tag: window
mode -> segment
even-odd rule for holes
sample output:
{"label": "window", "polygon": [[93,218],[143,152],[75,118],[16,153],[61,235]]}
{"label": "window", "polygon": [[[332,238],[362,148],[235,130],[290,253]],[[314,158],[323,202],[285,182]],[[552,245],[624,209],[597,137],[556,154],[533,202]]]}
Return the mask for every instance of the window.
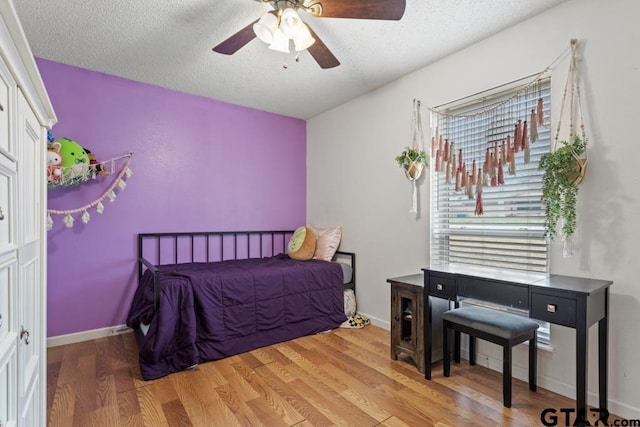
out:
{"label": "window", "polygon": [[540,272],[549,272],[548,244],[544,227],[544,207],[541,202],[542,186],[542,171],[538,171],[538,163],[541,155],[549,151],[550,146],[549,111],[550,78],[537,80],[534,85],[521,83],[518,87],[491,94],[484,93],[473,98],[439,107],[434,115],[440,134],[455,143],[455,151],[463,147],[465,161],[470,165],[472,159],[481,165],[487,150],[504,141],[514,133],[514,125],[518,119],[525,121],[542,97],[545,121],[544,126],[538,127],[538,140],[529,144],[529,162],[525,164],[525,153],[521,151],[515,154],[515,174],[511,175],[504,169],[504,184],[495,186],[483,185],[482,190],[483,215],[475,215],[476,197],[471,198],[463,191],[455,191],[455,187],[443,172],[435,172],[435,155],[431,159],[431,182],[432,210],[431,263],[448,263],[455,262]]}
{"label": "window", "polygon": [[[548,240],[544,235],[544,207],[541,202],[542,186],[542,171],[537,170],[540,157],[550,149],[549,109],[550,99],[550,78],[536,80],[534,84],[521,82],[506,90],[495,90],[440,107],[431,122],[437,123],[440,134],[454,142],[456,150],[463,148],[465,161],[482,163],[487,150],[504,141],[514,133],[514,123],[530,117],[530,111],[537,107],[538,99],[542,99],[545,120],[544,125],[537,128],[538,139],[529,145],[529,162],[525,162],[525,153],[521,151],[515,155],[515,174],[511,175],[504,169],[504,185],[482,185],[482,215],[476,215],[476,197],[471,198],[463,191],[455,191],[455,184],[447,180],[444,166],[439,173],[434,166],[437,158],[432,155],[431,162],[431,263],[462,263],[540,272],[549,272]],[[541,344],[550,344],[550,326],[548,322],[538,322],[541,326],[538,331],[538,339]],[[491,305],[482,301],[470,300],[466,304]],[[508,311],[527,316],[528,314],[506,307],[500,307]]]}

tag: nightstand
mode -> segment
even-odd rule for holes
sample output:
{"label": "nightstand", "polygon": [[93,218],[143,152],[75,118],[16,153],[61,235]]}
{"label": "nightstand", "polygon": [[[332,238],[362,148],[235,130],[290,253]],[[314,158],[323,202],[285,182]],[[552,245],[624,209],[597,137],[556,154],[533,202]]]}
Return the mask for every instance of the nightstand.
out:
{"label": "nightstand", "polygon": [[[441,360],[443,356],[442,345],[442,325],[441,314],[450,309],[449,301],[438,298],[428,298],[428,290],[424,290],[424,273],[410,275],[387,279],[391,286],[391,344],[390,352],[392,360],[397,360],[400,353],[404,353],[410,356],[416,365],[419,372],[424,373],[426,364],[425,349],[425,344],[430,337],[432,351],[430,359],[431,363]],[[428,312],[432,316],[426,324],[430,325],[429,330],[424,330],[425,316]],[[428,301],[430,310],[426,310],[425,301]]]}
{"label": "nightstand", "polygon": [[391,334],[390,355],[393,360],[397,360],[400,353],[405,353],[412,358],[419,372],[424,373],[425,364],[423,330],[423,316],[424,312],[423,303],[423,288],[424,284],[423,273],[387,279],[391,286]]}

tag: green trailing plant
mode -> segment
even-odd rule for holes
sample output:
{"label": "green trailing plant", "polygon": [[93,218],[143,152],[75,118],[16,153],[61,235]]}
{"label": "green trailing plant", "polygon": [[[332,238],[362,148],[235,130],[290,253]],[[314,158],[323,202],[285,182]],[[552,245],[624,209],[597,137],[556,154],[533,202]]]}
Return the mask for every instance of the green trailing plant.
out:
{"label": "green trailing plant", "polygon": [[400,167],[404,167],[408,165],[412,162],[417,162],[427,166],[428,158],[426,151],[413,148],[407,146],[402,153],[395,159]]}
{"label": "green trailing plant", "polygon": [[[573,142],[559,141],[563,146],[552,152],[542,155],[539,164],[539,169],[544,171],[542,182],[542,201],[545,206],[545,235],[552,239],[559,233],[565,239],[571,238],[575,230],[577,214],[577,205],[578,185],[581,181],[586,163],[581,163],[579,159],[583,159],[586,151],[586,139],[575,136]],[[563,221],[560,233],[555,230],[561,218]]]}

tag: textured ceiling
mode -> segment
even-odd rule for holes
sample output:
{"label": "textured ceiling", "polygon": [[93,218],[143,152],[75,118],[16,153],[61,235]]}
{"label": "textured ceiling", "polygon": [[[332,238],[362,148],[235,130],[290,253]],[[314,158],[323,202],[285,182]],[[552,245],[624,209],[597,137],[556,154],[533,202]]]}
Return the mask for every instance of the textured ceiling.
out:
{"label": "textured ceiling", "polygon": [[400,21],[391,21],[317,18],[301,12],[301,17],[308,23],[341,63],[339,67],[322,70],[305,50],[296,63],[294,53],[288,55],[270,50],[257,37],[231,56],[214,53],[211,48],[272,9],[268,5],[252,0],[13,0],[34,55],[41,58],[227,102],[294,117],[307,119],[396,79],[565,1],[561,0],[407,0],[406,12]]}

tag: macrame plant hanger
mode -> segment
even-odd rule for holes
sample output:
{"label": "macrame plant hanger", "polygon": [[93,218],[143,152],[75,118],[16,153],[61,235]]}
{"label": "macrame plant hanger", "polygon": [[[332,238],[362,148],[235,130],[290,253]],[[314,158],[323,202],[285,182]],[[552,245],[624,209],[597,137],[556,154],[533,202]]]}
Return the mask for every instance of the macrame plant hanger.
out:
{"label": "macrame plant hanger", "polygon": [[[565,107],[567,103],[567,96],[568,94],[569,114],[569,131],[568,138],[570,144],[576,136],[574,121],[577,109],[580,121],[580,136],[586,143],[586,136],[581,105],[581,100],[577,67],[577,51],[578,43],[577,39],[571,39],[571,57],[568,75],[564,90],[556,132],[554,137],[552,151],[556,150],[560,134],[562,118],[565,112]],[[581,183],[584,178],[587,164],[587,149],[582,156],[572,152],[579,166],[579,176],[576,181],[577,184]]]}
{"label": "macrame plant hanger", "polygon": [[[421,103],[419,100],[414,99],[413,104],[411,126],[411,145],[409,147],[417,151],[424,151],[424,138],[420,111]],[[424,167],[424,163],[419,161],[410,161],[404,168],[406,178],[412,183],[412,192],[411,207],[409,212],[418,215],[417,180],[421,177]]]}
{"label": "macrame plant hanger", "polygon": [[63,222],[67,228],[72,228],[75,220],[73,214],[82,213],[81,218],[82,222],[87,224],[90,219],[89,209],[95,207],[97,214],[102,214],[104,210],[103,200],[107,198],[112,202],[116,200],[116,195],[115,191],[116,187],[121,191],[127,187],[124,178],[129,178],[134,174],[129,167],[133,153],[126,153],[128,154],[113,158],[109,161],[103,163],[111,162],[111,175],[115,170],[115,161],[122,159],[127,159],[119,173],[115,177],[112,184],[97,198],[93,201],[79,208],[63,210],[47,209],[47,230],[50,231],[53,227],[53,220],[52,215],[60,215],[64,217]]}
{"label": "macrame plant hanger", "polygon": [[[568,143],[571,144],[576,136],[576,132],[574,122],[576,115],[576,109],[580,122],[580,136],[584,144],[584,148],[583,153],[570,152],[576,161],[577,166],[575,182],[577,186],[582,182],[585,176],[588,160],[586,147],[587,143],[586,135],[581,105],[581,100],[577,67],[577,57],[578,39],[571,39],[570,43],[571,51],[571,56],[568,75],[563,94],[558,122],[555,135],[553,140],[552,151],[555,151],[557,147],[566,105],[569,104],[569,122]],[[563,236],[563,257],[569,257],[573,254],[571,238]]]}

